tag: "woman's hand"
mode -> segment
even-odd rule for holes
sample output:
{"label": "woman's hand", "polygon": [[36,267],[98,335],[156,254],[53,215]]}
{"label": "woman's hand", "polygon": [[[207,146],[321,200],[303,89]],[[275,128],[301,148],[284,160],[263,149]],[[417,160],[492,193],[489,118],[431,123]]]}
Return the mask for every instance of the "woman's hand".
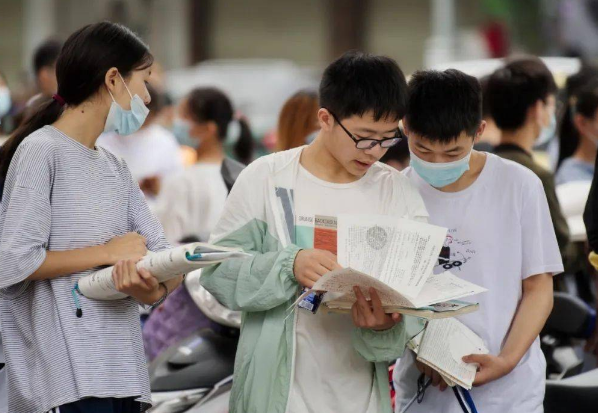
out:
{"label": "woman's hand", "polygon": [[136,264],[139,260],[128,260],[117,262],[113,270],[112,277],[117,290],[134,298],[139,302],[148,305],[154,304],[163,296],[166,291],[164,286],[148,271],[144,269],[137,270]]}
{"label": "woman's hand", "polygon": [[106,254],[107,265],[113,265],[122,260],[137,260],[146,255],[147,251],[146,242],[146,238],[134,232],[131,232],[124,235],[115,237],[106,243],[103,247]]}
{"label": "woman's hand", "polygon": [[354,288],[357,300],[352,307],[352,315],[355,326],[362,328],[366,328],[380,331],[390,329],[396,324],[401,321],[401,315],[397,313],[390,315],[385,313],[380,299],[377,292],[374,288],[370,288],[370,293],[371,301],[367,301],[360,288],[355,286]]}

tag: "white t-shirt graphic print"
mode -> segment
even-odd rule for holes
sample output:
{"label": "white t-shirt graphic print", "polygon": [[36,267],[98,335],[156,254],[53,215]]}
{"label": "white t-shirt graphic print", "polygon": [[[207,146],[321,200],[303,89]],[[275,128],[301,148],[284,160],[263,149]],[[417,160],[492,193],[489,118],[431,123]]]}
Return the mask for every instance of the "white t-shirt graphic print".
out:
{"label": "white t-shirt graphic print", "polygon": [[[470,187],[455,193],[445,193],[430,186],[411,167],[404,172],[420,191],[430,215],[430,223],[450,228],[435,273],[449,269],[459,277],[484,287],[490,291],[467,299],[481,303],[478,312],[457,317],[484,340],[491,354],[498,355],[505,341],[522,295],[522,281],[531,276],[544,273],[561,273],[563,267],[542,184],[530,170],[488,153],[485,166],[477,180]],[[484,386],[474,388],[471,393],[478,410],[485,413],[542,413],[545,382],[545,361],[537,338],[517,367],[508,375]],[[416,393],[416,383],[419,373],[414,366],[412,353],[408,351],[395,368],[395,384],[397,388],[397,409],[401,408]],[[436,388],[429,388],[421,404],[413,404],[408,413],[462,413],[461,409],[452,391],[441,392]]]}

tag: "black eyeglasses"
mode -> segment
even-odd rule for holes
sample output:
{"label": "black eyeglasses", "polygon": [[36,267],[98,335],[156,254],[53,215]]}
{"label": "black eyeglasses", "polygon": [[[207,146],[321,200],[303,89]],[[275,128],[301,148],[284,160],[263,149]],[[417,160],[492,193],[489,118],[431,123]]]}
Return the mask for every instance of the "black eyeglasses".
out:
{"label": "black eyeglasses", "polygon": [[400,128],[397,127],[396,135],[391,138],[384,138],[379,140],[373,139],[361,138],[357,138],[349,131],[345,127],[340,121],[333,113],[329,111],[335,120],[344,131],[354,142],[357,149],[365,150],[374,148],[378,144],[385,149],[391,148],[401,142],[403,138]]}

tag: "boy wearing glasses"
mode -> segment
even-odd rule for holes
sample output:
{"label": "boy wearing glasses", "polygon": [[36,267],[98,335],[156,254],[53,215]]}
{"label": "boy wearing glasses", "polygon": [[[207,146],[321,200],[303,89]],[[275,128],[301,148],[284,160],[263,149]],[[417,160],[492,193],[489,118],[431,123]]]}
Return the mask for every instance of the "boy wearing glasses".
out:
{"label": "boy wearing glasses", "polygon": [[[429,71],[415,73],[409,84],[409,101],[404,123],[411,154],[411,167],[404,172],[420,191],[430,215],[430,222],[449,229],[446,244],[446,254],[441,254],[435,272],[450,270],[461,278],[487,288],[488,292],[471,298],[481,304],[478,311],[458,318],[485,341],[490,352],[485,355],[464,355],[463,362],[479,364],[471,395],[478,411],[486,413],[539,413],[543,411],[546,365],[538,336],[551,310],[553,301],[553,275],[564,271],[546,198],[541,181],[532,171],[511,161],[473,149],[485,127],[481,111],[481,89],[477,79],[456,70],[448,70],[443,72]],[[402,412],[416,392],[418,378],[422,372],[432,378],[432,384],[440,388],[428,388],[422,402],[413,404],[407,413],[461,413],[462,409],[452,390],[448,391],[438,373],[414,360],[410,351],[399,361],[394,373],[397,392],[397,412]]]}
{"label": "boy wearing glasses", "polygon": [[357,289],[358,301],[351,314],[329,314],[323,311],[314,313],[303,309],[288,311],[304,288],[310,288],[324,274],[339,267],[336,258],[336,222],[338,214],[376,214],[425,220],[427,215],[423,202],[407,178],[378,161],[388,149],[402,140],[398,125],[406,110],[407,87],[404,76],[397,64],[390,58],[354,53],[346,54],[330,65],[324,73],[319,90],[321,108],[316,114],[322,129],[311,145],[261,158],[247,167],[238,179],[228,199],[221,219],[212,236],[212,242],[226,246],[240,247],[254,255],[250,259],[231,260],[203,271],[201,282],[223,305],[243,313],[241,336],[237,354],[230,412],[303,413],[341,411],[376,413],[389,412],[388,363],[402,354],[407,340],[422,328],[414,319],[384,314],[375,290],[369,303]]}

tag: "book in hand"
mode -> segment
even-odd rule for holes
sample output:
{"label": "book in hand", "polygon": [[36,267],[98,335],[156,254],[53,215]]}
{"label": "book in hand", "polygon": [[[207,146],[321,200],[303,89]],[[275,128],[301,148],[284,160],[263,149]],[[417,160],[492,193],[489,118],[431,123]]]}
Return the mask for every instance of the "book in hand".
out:
{"label": "book in hand", "polygon": [[[204,243],[192,243],[159,252],[150,252],[136,264],[138,269],[145,268],[162,283],[180,275],[234,258],[242,258],[252,256],[240,249],[217,246]],[[78,282],[79,291],[87,298],[102,300],[114,300],[126,298],[126,294],[117,291],[112,278],[113,267],[111,266],[82,277]]]}
{"label": "book in hand", "polygon": [[462,323],[454,318],[442,320],[432,320],[428,322],[425,329],[406,344],[416,355],[419,362],[427,365],[437,371],[449,386],[453,387],[457,385],[469,390],[472,386],[477,370],[477,364],[469,364],[462,361],[463,357],[472,354],[485,354],[489,352],[482,339]]}
{"label": "book in hand", "polygon": [[356,300],[353,287],[359,286],[369,300],[369,288],[376,288],[383,306],[388,313],[395,312],[414,315],[425,318],[444,318],[477,310],[477,304],[450,301],[484,292],[486,289],[461,279],[448,272],[432,274],[446,237],[447,229],[421,222],[380,215],[339,215],[337,227],[338,261],[344,268],[327,273],[317,281],[311,290],[331,293],[324,300],[324,305],[334,311],[348,311]]}
{"label": "book in hand", "polygon": [[376,288],[386,313],[399,313],[427,319],[439,319],[453,317],[473,312],[479,308],[478,303],[470,303],[459,299],[486,291],[486,289],[459,278],[448,271],[438,274],[433,274],[427,278],[424,287],[417,297],[413,298],[401,293],[369,275],[349,269],[341,269],[325,274],[314,286],[314,290],[344,293],[340,297],[324,302],[325,306],[333,312],[349,312],[356,298],[352,289],[354,285],[360,287],[364,295],[369,299],[369,288]]}

